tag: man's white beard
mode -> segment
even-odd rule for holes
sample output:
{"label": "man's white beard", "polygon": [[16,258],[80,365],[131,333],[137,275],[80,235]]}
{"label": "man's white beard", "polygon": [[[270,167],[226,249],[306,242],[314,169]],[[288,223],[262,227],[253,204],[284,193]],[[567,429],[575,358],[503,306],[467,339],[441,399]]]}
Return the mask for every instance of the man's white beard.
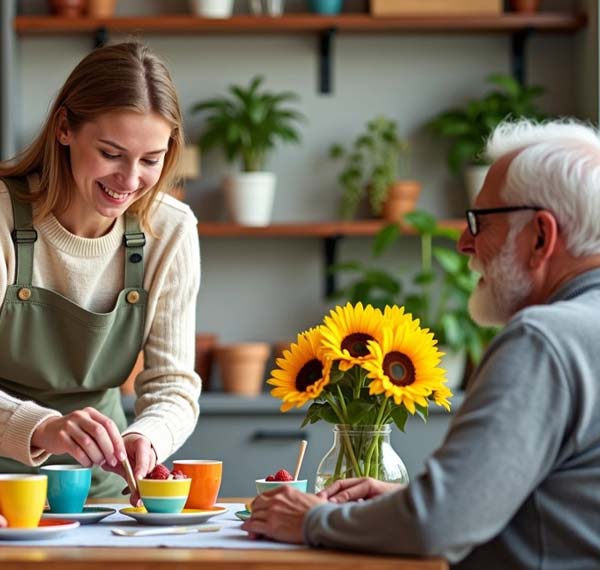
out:
{"label": "man's white beard", "polygon": [[468,309],[473,320],[480,325],[503,325],[520,309],[533,288],[533,284],[526,271],[520,265],[517,256],[516,233],[511,230],[504,245],[496,256],[490,261],[485,269],[477,260],[471,258],[469,265],[471,269],[484,276],[484,282],[477,285],[469,300]]}

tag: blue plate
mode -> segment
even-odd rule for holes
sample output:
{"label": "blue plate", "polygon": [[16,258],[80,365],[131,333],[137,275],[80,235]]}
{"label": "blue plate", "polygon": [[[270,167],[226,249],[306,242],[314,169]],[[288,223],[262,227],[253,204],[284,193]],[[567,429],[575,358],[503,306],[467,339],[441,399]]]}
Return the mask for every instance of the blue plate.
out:
{"label": "blue plate", "polygon": [[246,521],[251,516],[251,512],[247,510],[243,510],[235,512],[235,516],[239,519],[243,521]]}

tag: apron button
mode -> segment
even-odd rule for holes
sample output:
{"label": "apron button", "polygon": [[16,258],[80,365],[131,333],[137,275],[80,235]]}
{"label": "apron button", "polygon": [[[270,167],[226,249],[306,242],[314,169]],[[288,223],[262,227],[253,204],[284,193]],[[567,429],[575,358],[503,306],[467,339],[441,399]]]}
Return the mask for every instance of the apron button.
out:
{"label": "apron button", "polygon": [[19,290],[17,294],[19,299],[23,301],[26,301],[30,299],[31,295],[31,290],[28,288],[22,287],[24,288],[19,289]]}
{"label": "apron button", "polygon": [[126,297],[127,302],[131,304],[135,304],[139,301],[140,297],[140,295],[138,291],[133,290],[128,293]]}

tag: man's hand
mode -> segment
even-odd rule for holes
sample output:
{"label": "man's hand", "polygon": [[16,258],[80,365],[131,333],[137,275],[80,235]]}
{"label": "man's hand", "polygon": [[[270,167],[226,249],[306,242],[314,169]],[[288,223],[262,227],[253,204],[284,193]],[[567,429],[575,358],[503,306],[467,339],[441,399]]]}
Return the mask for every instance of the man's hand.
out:
{"label": "man's hand", "polygon": [[1,514],[0,516],[0,528],[8,527],[7,526],[7,521]]}
{"label": "man's hand", "polygon": [[328,487],[319,492],[317,496],[330,502],[337,503],[342,503],[364,499],[369,499],[387,493],[397,491],[405,486],[401,484],[384,482],[370,478],[350,478],[338,480]]}
{"label": "man's hand", "polygon": [[317,504],[325,503],[326,501],[312,494],[308,494],[287,486],[281,486],[264,493],[255,498],[251,506],[252,516],[240,527],[249,533],[250,538],[267,537],[279,541],[299,544],[303,543],[303,536],[302,529],[305,515],[310,508]]}
{"label": "man's hand", "polygon": [[[129,433],[123,437],[125,448],[136,480],[143,478],[154,469],[157,461],[157,457],[155,451],[150,442],[145,436],[137,433]],[[107,471],[116,473],[125,479],[125,472],[120,461],[115,467],[103,465],[103,469]],[[133,493],[130,497],[130,503],[134,506],[139,506],[140,502],[140,498],[137,493]]]}
{"label": "man's hand", "polygon": [[111,419],[90,407],[86,407],[63,416],[48,418],[37,427],[32,436],[31,445],[52,454],[69,454],[83,466],[102,465],[117,466],[125,457],[125,448],[123,440],[116,425]]}

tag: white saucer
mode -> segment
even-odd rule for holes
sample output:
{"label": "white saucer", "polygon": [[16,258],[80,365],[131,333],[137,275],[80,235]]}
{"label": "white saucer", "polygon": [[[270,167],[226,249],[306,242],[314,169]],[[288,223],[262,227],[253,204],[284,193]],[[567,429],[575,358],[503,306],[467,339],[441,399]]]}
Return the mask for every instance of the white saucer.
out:
{"label": "white saucer", "polygon": [[0,528],[0,540],[37,540],[54,538],[68,531],[79,527],[81,523],[71,520],[57,519],[55,520],[41,520],[37,528]]}
{"label": "white saucer", "polygon": [[120,513],[135,519],[138,523],[150,525],[186,525],[203,523],[212,517],[226,513],[228,509],[224,507],[215,506],[210,509],[185,509],[179,513],[148,513],[144,507],[129,507],[120,509]]}
{"label": "white saucer", "polygon": [[79,513],[54,513],[50,511],[44,511],[42,518],[44,520],[61,519],[65,519],[77,521],[83,525],[96,523],[108,516],[116,513],[116,509],[104,507],[84,507],[83,511]]}

